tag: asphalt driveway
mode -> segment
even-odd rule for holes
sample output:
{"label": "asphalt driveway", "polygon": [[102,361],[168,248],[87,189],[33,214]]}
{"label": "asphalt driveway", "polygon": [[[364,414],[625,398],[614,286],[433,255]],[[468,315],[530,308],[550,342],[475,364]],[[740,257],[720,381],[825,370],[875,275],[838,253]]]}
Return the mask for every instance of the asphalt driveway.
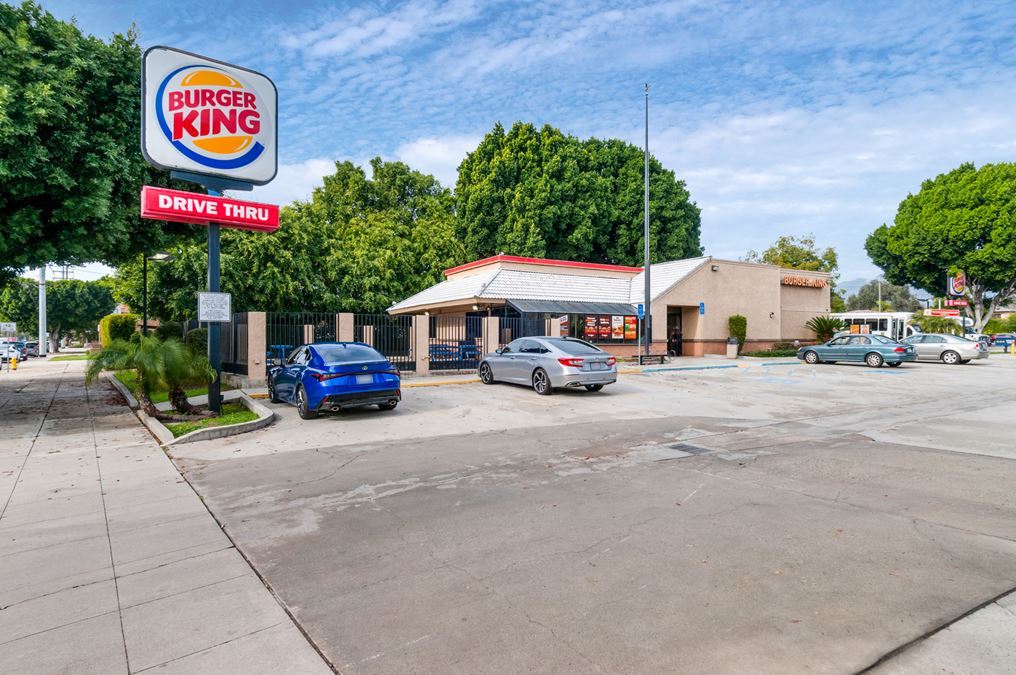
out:
{"label": "asphalt driveway", "polygon": [[291,408],[280,407],[281,421],[270,429],[230,439],[175,447],[173,456],[221,522],[332,663],[343,672],[508,672],[527,671],[688,672],[854,672],[1016,585],[1016,435],[1009,421],[1016,397],[1016,362],[994,358],[964,367],[919,364],[879,370],[847,366],[762,366],[631,375],[600,393],[564,392],[545,399],[521,387],[468,385],[406,390],[406,401],[393,413],[363,411],[304,423]]}

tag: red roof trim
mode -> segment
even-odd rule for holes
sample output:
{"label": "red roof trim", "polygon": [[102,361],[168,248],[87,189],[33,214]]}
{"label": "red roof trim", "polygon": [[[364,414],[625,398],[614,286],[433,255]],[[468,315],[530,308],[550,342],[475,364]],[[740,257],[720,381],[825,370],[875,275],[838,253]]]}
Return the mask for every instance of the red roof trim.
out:
{"label": "red roof trim", "polygon": [[499,262],[531,264],[592,270],[639,273],[644,268],[606,264],[534,258],[506,255],[497,255],[474,261],[445,270],[444,274],[448,276],[455,273]]}

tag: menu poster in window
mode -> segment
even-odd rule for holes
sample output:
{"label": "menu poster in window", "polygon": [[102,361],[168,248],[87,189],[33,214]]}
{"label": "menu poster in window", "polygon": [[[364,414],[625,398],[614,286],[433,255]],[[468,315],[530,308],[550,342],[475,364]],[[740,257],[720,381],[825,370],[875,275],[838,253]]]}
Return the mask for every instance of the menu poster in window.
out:
{"label": "menu poster in window", "polygon": [[602,340],[609,340],[611,333],[611,320],[609,316],[599,316],[599,338]]}
{"label": "menu poster in window", "polygon": [[624,338],[627,340],[635,340],[637,337],[637,316],[624,316]]}
{"label": "menu poster in window", "polygon": [[586,316],[585,321],[585,338],[594,340],[598,338],[597,316]]}
{"label": "menu poster in window", "polygon": [[559,326],[559,336],[564,337],[568,336],[570,333],[570,321],[568,315],[564,315],[559,318],[558,322]]}
{"label": "menu poster in window", "polygon": [[624,340],[624,316],[611,316],[611,338],[617,340]]}

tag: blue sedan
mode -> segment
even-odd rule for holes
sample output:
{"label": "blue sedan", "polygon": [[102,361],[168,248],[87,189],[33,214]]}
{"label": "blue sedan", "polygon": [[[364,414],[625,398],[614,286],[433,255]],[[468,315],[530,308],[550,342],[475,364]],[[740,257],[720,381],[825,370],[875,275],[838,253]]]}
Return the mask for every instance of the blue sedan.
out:
{"label": "blue sedan", "polygon": [[282,363],[269,372],[268,383],[271,402],[286,402],[297,406],[302,419],[312,419],[322,412],[337,412],[344,409],[376,405],[382,410],[393,410],[401,399],[400,373],[396,367],[369,345],[357,342],[328,342],[302,346],[293,351]]}
{"label": "blue sedan", "polygon": [[824,344],[803,347],[798,350],[797,357],[810,364],[824,363],[847,362],[862,362],[872,367],[880,367],[884,363],[897,368],[901,363],[916,361],[917,353],[913,346],[900,343],[880,335],[870,334],[868,335],[844,335],[836,337]]}

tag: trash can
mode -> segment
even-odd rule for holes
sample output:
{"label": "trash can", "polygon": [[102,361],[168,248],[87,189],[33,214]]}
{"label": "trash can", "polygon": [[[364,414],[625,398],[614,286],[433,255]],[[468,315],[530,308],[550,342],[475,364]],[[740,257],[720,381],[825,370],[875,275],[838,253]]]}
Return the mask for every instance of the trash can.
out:
{"label": "trash can", "polygon": [[729,359],[736,359],[738,356],[738,338],[730,336],[732,337],[728,337],[726,347],[726,357]]}

